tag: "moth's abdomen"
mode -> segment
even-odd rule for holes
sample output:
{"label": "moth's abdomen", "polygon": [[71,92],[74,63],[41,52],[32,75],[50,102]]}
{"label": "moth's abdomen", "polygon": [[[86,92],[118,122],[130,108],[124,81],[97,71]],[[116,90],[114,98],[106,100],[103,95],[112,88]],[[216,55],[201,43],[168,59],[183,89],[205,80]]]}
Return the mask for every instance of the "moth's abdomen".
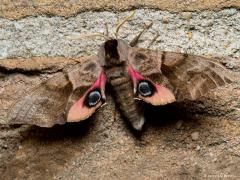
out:
{"label": "moth's abdomen", "polygon": [[142,106],[142,102],[139,101],[134,99],[133,86],[132,82],[130,78],[122,77],[124,78],[119,78],[115,79],[110,82],[111,83],[113,92],[116,99],[115,100],[119,109],[120,110],[122,115],[129,120],[133,127],[137,130],[141,130],[143,125],[145,121]]}

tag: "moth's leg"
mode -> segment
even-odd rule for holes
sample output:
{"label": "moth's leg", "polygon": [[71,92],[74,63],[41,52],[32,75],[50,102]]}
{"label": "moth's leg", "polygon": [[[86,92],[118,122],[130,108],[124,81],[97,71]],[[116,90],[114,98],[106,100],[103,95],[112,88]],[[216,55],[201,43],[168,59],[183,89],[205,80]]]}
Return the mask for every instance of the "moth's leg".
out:
{"label": "moth's leg", "polygon": [[109,37],[109,30],[107,22],[104,23],[105,27],[105,36]]}
{"label": "moth's leg", "polygon": [[110,38],[104,34],[102,33],[91,33],[93,34],[79,35],[70,35],[65,38],[72,40],[77,40],[85,38],[90,38],[101,37],[105,39],[105,40],[109,40]]}
{"label": "moth's leg", "polygon": [[101,33],[101,32],[94,33],[81,35],[71,35],[67,36],[67,39],[74,40],[76,40],[86,38],[90,38],[101,37],[105,39],[105,40],[109,40],[110,38],[109,39],[109,34],[108,25],[106,21],[104,24],[105,28],[105,32]]}
{"label": "moth's leg", "polygon": [[153,23],[151,22],[150,24],[146,25],[145,26],[141,32],[136,36],[135,36],[131,42],[130,41],[130,46],[133,47],[137,45],[139,40],[143,33],[151,27]]}
{"label": "moth's leg", "polygon": [[159,36],[160,36],[159,33],[156,33],[156,35],[154,37],[147,46],[147,48],[150,48],[152,44],[156,41]]}

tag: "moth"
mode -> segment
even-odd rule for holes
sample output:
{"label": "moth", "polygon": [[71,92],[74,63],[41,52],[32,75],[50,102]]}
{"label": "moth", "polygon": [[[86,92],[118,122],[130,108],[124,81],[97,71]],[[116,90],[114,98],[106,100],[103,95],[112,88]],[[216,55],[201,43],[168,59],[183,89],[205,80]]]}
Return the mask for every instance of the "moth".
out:
{"label": "moth", "polygon": [[11,124],[33,124],[44,127],[50,127],[56,124],[63,124],[67,122],[78,122],[88,119],[96,110],[104,105],[107,101],[106,88],[109,88],[111,94],[122,116],[128,120],[134,129],[141,130],[145,122],[143,104],[148,103],[154,106],[164,105],[178,101],[182,101],[186,99],[195,100],[205,94],[210,90],[217,88],[233,81],[231,76],[225,68],[213,60],[203,57],[180,53],[146,49],[134,47],[136,39],[129,45],[124,40],[116,38],[108,38],[100,47],[97,55],[83,58],[74,66],[57,73],[55,76],[43,82],[13,104],[8,112],[6,117]]}

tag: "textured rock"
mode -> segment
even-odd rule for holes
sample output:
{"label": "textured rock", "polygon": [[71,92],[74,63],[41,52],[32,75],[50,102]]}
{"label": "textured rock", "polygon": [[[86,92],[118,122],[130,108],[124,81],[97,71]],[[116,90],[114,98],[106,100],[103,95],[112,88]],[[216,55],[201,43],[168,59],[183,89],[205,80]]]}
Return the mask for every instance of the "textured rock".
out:
{"label": "textured rock", "polygon": [[[240,57],[240,11],[234,8],[222,10],[217,12],[211,11],[171,13],[166,11],[146,10],[137,10],[134,18],[120,29],[120,37],[129,42],[142,29],[145,23],[153,22],[153,26],[141,39],[140,47],[146,47],[157,33],[160,35],[156,42],[150,47],[153,49],[159,49],[184,52],[193,54],[221,56],[231,56]],[[5,19],[0,19],[1,28],[0,31],[0,59],[12,57],[51,56],[82,56],[88,54],[96,54],[99,45],[105,40],[99,37],[91,38],[84,38],[71,40],[76,36],[105,31],[104,21],[108,23],[110,32],[114,32],[117,23],[131,12],[118,13],[108,12],[85,12],[73,17],[67,18],[42,16],[25,18],[17,21],[13,21]]]}

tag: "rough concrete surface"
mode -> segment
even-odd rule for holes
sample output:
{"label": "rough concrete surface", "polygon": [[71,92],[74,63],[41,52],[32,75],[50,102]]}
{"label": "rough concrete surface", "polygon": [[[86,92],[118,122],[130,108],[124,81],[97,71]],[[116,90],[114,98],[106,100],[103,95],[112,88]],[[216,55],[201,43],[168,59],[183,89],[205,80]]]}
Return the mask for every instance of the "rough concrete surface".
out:
{"label": "rough concrete surface", "polygon": [[[120,37],[129,41],[144,27],[144,23],[154,22],[153,26],[142,38],[143,42],[139,46],[146,47],[149,42],[158,32],[160,36],[151,48],[185,52],[194,54],[207,55],[229,56],[240,57],[240,12],[235,9],[226,9],[217,12],[211,11],[205,11],[198,13],[194,12],[172,13],[166,11],[144,10],[137,10],[135,15],[131,22],[120,29]],[[71,40],[76,36],[84,35],[99,32],[104,32],[105,28],[104,23],[108,24],[110,32],[114,33],[116,24],[124,17],[130,14],[129,12],[118,13],[108,12],[86,12],[70,18],[41,16],[25,18],[17,21],[13,20],[0,19],[1,28],[0,33],[1,40],[0,43],[0,58],[17,57],[46,56],[82,56],[86,54],[93,54],[97,52],[99,45],[105,40],[102,38],[83,38],[76,40]]]}
{"label": "rough concrete surface", "polygon": [[[234,179],[240,179],[240,59],[240,11],[232,8],[218,11],[183,12],[173,13],[167,11],[139,9],[133,19],[120,30],[121,37],[128,41],[147,23],[153,20],[154,26],[142,38],[141,47],[145,47],[157,32],[161,35],[151,48],[184,52],[207,56],[226,57],[218,61],[234,72],[237,81],[232,84],[209,93],[206,97],[194,102],[175,103],[167,106],[155,108],[147,106],[147,123],[144,130],[141,134],[134,134],[117,111],[112,98],[108,96],[108,103],[86,122],[68,124],[47,129],[31,126],[16,126],[0,125],[0,171],[2,179],[137,179],[215,179],[219,178]],[[44,15],[33,17],[28,17],[17,20],[0,19],[0,68],[0,75],[1,85],[16,81],[15,92],[26,91],[33,83],[37,84],[39,79],[48,77],[61,69],[64,63],[69,64],[69,60],[63,61],[63,57],[58,60],[55,56],[64,56],[73,57],[96,53],[98,45],[103,42],[102,38],[71,40],[76,36],[93,32],[103,32],[105,20],[109,25],[109,29],[113,30],[117,22],[131,12],[93,12],[89,11],[67,18],[55,16],[50,17]],[[41,56],[43,62],[39,68],[33,64],[26,70],[25,63],[34,62],[38,59],[31,56]],[[26,84],[26,89],[17,89],[20,83]],[[25,60],[21,58],[18,63],[17,57],[29,58]],[[61,61],[54,66],[52,62]],[[54,56],[45,58],[43,56]]]}

